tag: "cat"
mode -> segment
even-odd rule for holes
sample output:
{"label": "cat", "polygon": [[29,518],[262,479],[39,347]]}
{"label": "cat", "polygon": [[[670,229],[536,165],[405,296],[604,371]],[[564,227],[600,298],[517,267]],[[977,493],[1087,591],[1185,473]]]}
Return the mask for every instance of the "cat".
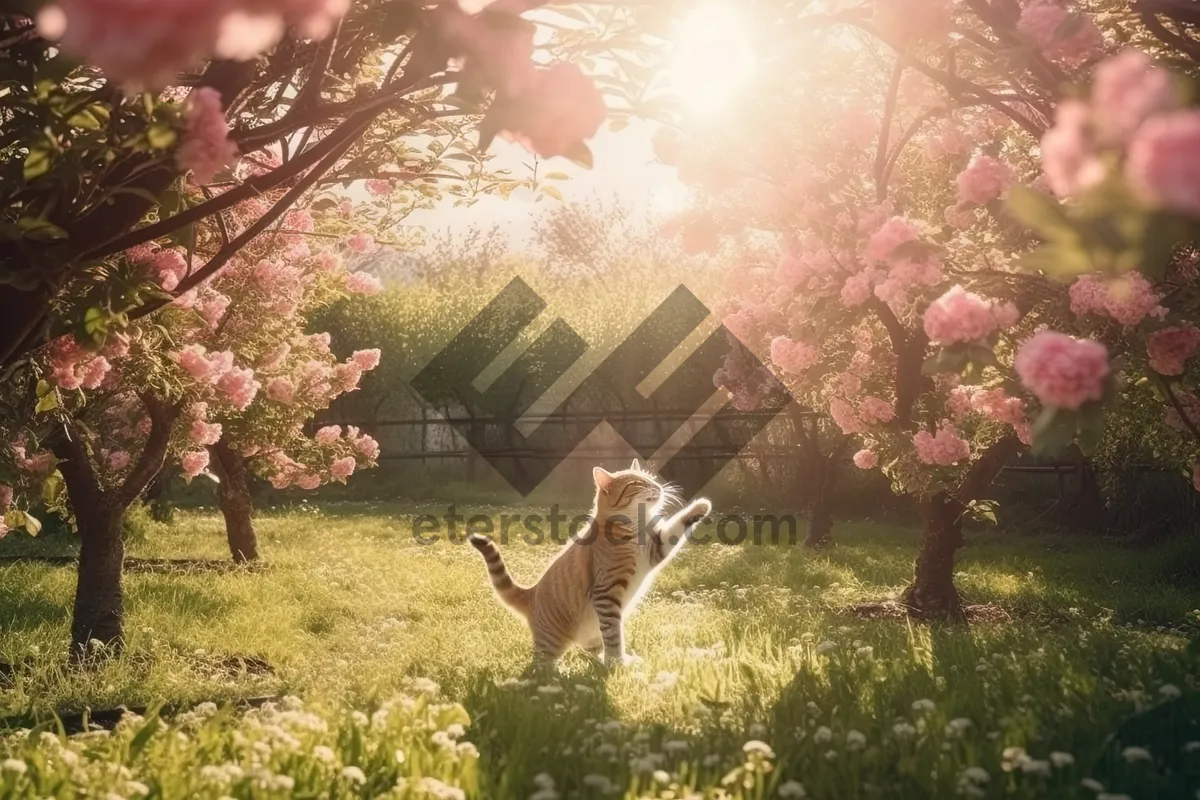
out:
{"label": "cat", "polygon": [[[474,533],[467,539],[484,556],[492,585],[501,602],[528,621],[533,637],[535,660],[552,663],[574,642],[611,665],[628,663],[623,626],[661,568],[677,553],[688,532],[712,512],[711,501],[699,497],[673,516],[661,520],[665,504],[675,495],[634,460],[630,468],[613,473],[597,467],[592,471],[596,489],[591,531],[575,535],[531,587],[516,586],[495,544],[488,538]],[[648,530],[638,535],[639,505]]]}

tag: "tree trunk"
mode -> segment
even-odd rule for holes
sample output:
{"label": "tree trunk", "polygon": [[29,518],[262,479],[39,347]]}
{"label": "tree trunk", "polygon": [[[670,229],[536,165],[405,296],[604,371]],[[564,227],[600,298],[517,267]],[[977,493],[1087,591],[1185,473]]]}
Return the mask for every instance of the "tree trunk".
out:
{"label": "tree trunk", "polygon": [[258,560],[257,541],[252,519],[253,506],[249,490],[248,473],[244,459],[222,439],[211,447],[219,480],[217,492],[218,500],[225,522],[228,542],[233,560],[238,564]]}
{"label": "tree trunk", "polygon": [[109,502],[102,501],[98,507],[89,510],[76,504],[75,510],[81,541],[77,586],[73,609],[71,661],[82,661],[100,654],[119,654],[123,648],[123,624],[124,614],[122,581],[124,545],[121,535],[122,513]]}
{"label": "tree trunk", "polygon": [[916,560],[914,579],[901,595],[901,600],[913,617],[923,619],[961,621],[965,619],[961,601],[953,580],[956,550],[962,545],[961,520],[963,505],[943,491],[926,500],[924,510],[925,522],[920,551]]}
{"label": "tree trunk", "polygon": [[816,461],[813,492],[811,498],[809,529],[804,543],[806,547],[815,549],[824,547],[831,543],[833,520],[832,511],[833,491],[838,471],[833,455]]}
{"label": "tree trunk", "polygon": [[963,542],[961,523],[969,501],[978,499],[993,481],[1003,467],[1020,449],[1020,441],[1011,434],[990,446],[968,471],[957,490],[957,497],[942,490],[925,501],[925,526],[915,568],[913,580],[901,595],[901,602],[908,607],[910,615],[919,619],[934,620],[965,621],[963,606],[953,580],[956,552]]}
{"label": "tree trunk", "polygon": [[148,502],[151,515],[155,521],[164,523],[169,522],[173,519],[174,508],[168,495],[168,489],[170,481],[170,472],[165,466],[152,481],[145,491],[145,498]]}
{"label": "tree trunk", "polygon": [[65,429],[52,444],[65,483],[81,541],[76,594],[73,609],[72,635],[69,661],[76,664],[89,662],[102,655],[115,655],[123,649],[123,625],[124,615],[122,577],[124,550],[120,529],[125,511],[161,470],[178,407],[167,405],[146,394],[142,398],[151,419],[151,429],[141,454],[121,485],[108,491],[102,488],[79,433]]}

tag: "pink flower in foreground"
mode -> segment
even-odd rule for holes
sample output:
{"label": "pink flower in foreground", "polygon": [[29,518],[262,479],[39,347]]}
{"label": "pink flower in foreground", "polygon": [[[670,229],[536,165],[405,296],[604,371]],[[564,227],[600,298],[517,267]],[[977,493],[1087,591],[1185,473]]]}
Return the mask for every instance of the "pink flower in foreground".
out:
{"label": "pink flower in foreground", "polygon": [[348,456],[336,460],[331,464],[330,471],[332,479],[344,483],[346,479],[354,472],[356,465],[355,458]]}
{"label": "pink flower in foreground", "polygon": [[208,467],[209,461],[209,455],[208,451],[203,449],[183,453],[180,458],[180,463],[185,481],[189,483],[191,479],[202,473]]}
{"label": "pink flower in foreground", "polygon": [[1068,198],[1099,182],[1105,176],[1105,169],[1095,152],[1088,131],[1090,112],[1086,104],[1077,100],[1065,100],[1060,102],[1055,111],[1055,124],[1043,136],[1041,142],[1041,154],[1046,181],[1055,195],[1060,198]]}
{"label": "pink flower in foreground", "polygon": [[1139,325],[1147,316],[1164,317],[1168,311],[1160,303],[1160,298],[1148,280],[1140,272],[1132,272],[1115,279],[1107,281],[1088,275],[1081,276],[1069,289],[1070,307],[1073,313],[1080,316],[1088,315],[1107,316],[1128,327]]}
{"label": "pink flower in foreground", "polygon": [[369,194],[376,196],[386,196],[390,195],[393,189],[393,181],[385,179],[370,179],[365,182],[365,187]]}
{"label": "pink flower in foreground", "polygon": [[217,382],[217,388],[223,393],[230,404],[239,411],[245,410],[252,402],[261,386],[260,382],[255,379],[253,369],[233,367],[226,372]]}
{"label": "pink flower in foreground", "polygon": [[377,348],[361,350],[356,351],[352,354],[351,359],[359,368],[365,372],[375,369],[379,364],[381,357],[381,350]]}
{"label": "pink flower in foreground", "polygon": [[1022,383],[1043,405],[1076,410],[1086,402],[1103,398],[1106,379],[1110,372],[1107,349],[1101,344],[1091,340],[1079,339],[1053,331],[1041,331],[1020,345],[1014,363],[1015,369]]}
{"label": "pink flower in foreground", "polygon": [[921,40],[930,40],[944,35],[949,32],[951,22],[949,4],[946,0],[873,0],[873,21],[880,34],[900,44]]}
{"label": "pink flower in foreground", "polygon": [[869,449],[862,449],[855,453],[853,457],[853,461],[857,468],[866,470],[871,469],[877,466],[879,461],[877,453]]}
{"label": "pink flower in foreground", "polygon": [[779,336],[772,340],[770,349],[772,361],[782,369],[793,374],[802,374],[818,362],[821,353],[817,347],[808,343],[795,341],[785,336]]}
{"label": "pink flower in foreground", "polygon": [[952,425],[943,424],[934,436],[923,430],[912,437],[918,460],[926,464],[944,466],[951,466],[970,457],[969,445]]}
{"label": "pink flower in foreground", "polygon": [[607,109],[602,96],[592,80],[583,73],[576,64],[557,61],[548,68],[535,70],[529,85],[506,115],[502,127],[507,137],[520,143],[529,150],[545,158],[568,155],[581,143],[595,135],[607,115]]}
{"label": "pink flower in foreground", "polygon": [[211,87],[198,87],[189,94],[185,107],[186,129],[175,157],[183,171],[192,170],[194,182],[201,184],[210,183],[217,172],[236,163],[238,153],[236,145],[229,137],[230,130],[226,120],[220,93]]}
{"label": "pink flower in foreground", "polygon": [[1131,186],[1148,201],[1172,211],[1193,216],[1200,216],[1200,109],[1163,114],[1152,118],[1139,128],[1130,145],[1125,168],[1126,176]]}
{"label": "pink flower in foreground", "polygon": [[14,494],[14,490],[10,485],[0,484],[0,510],[3,510],[12,505]]}
{"label": "pink flower in foreground", "polygon": [[956,178],[959,201],[983,206],[1002,195],[1014,182],[1015,176],[1011,167],[996,158],[985,155],[976,155],[969,164]]}
{"label": "pink flower in foreground", "polygon": [[193,344],[183,348],[173,356],[179,365],[198,383],[214,383],[232,368],[233,354],[229,351],[220,351],[207,354],[206,349],[203,345]]}
{"label": "pink flower in foreground", "polygon": [[379,278],[366,272],[359,271],[350,274],[347,278],[346,285],[347,290],[351,292],[368,296],[378,294],[383,291],[383,285]]}
{"label": "pink flower in foreground", "polygon": [[1102,62],[1095,69],[1092,91],[1092,103],[1097,131],[1100,138],[1108,143],[1125,143],[1146,120],[1157,114],[1173,110],[1179,103],[1172,75],[1167,70],[1155,66],[1149,56],[1141,50],[1129,49]]}
{"label": "pink flower in foreground", "polygon": [[208,56],[245,61],[277,43],[288,25],[295,25],[303,37],[323,38],[350,6],[350,0],[170,0],[166,3],[143,0],[58,0],[42,7],[37,17],[38,32],[72,56],[95,65],[110,79],[133,89],[156,88],[171,82],[177,72],[200,65]]}
{"label": "pink flower in foreground", "polygon": [[192,443],[201,447],[215,444],[220,438],[222,434],[222,425],[218,423],[208,423],[201,419],[196,419],[191,424],[189,431],[189,438]]}
{"label": "pink flower in foreground", "polygon": [[1070,65],[1080,64],[1101,53],[1104,46],[1103,37],[1090,16],[1077,11],[1070,12],[1054,0],[1035,0],[1024,7],[1018,23],[1017,29],[1030,39],[1049,58]]}
{"label": "pink flower in foreground", "polygon": [[1151,368],[1161,375],[1175,376],[1184,374],[1186,360],[1200,347],[1200,329],[1188,324],[1164,328],[1150,335],[1147,340],[1147,352]]}
{"label": "pink flower in foreground", "polygon": [[468,14],[456,3],[441,3],[433,10],[430,17],[439,36],[456,56],[464,57],[467,70],[474,75],[481,76],[488,85],[497,89],[501,95],[512,97],[527,91],[534,78],[533,58],[535,26],[504,11],[495,11],[485,14]]}
{"label": "pink flower in foreground", "polygon": [[340,426],[336,425],[321,427],[314,436],[316,443],[327,446],[333,444],[339,440],[342,434],[342,430]]}
{"label": "pink flower in foreground", "polygon": [[929,306],[924,315],[924,330],[931,343],[945,345],[983,341],[1006,323],[1015,322],[1016,313],[1011,304],[1000,305],[993,301],[987,300],[956,285]]}
{"label": "pink flower in foreground", "polygon": [[310,491],[317,488],[321,485],[321,477],[314,473],[307,473],[299,476],[295,480],[295,486],[303,490]]}
{"label": "pink flower in foreground", "polygon": [[363,374],[363,370],[353,360],[345,363],[334,366],[334,377],[340,383],[339,392],[348,392],[353,391],[357,388]]}
{"label": "pink flower in foreground", "polygon": [[108,464],[110,469],[117,471],[124,469],[131,462],[131,455],[126,451],[120,449],[109,454],[108,459]]}
{"label": "pink flower in foreground", "polygon": [[268,398],[274,401],[287,405],[291,404],[294,400],[295,392],[295,384],[290,379],[283,377],[276,377],[269,380],[267,384],[266,390]]}
{"label": "pink flower in foreground", "polygon": [[188,272],[188,265],[184,253],[175,248],[171,248],[159,251],[151,257],[148,263],[150,269],[157,278],[160,285],[167,292],[173,291]]}

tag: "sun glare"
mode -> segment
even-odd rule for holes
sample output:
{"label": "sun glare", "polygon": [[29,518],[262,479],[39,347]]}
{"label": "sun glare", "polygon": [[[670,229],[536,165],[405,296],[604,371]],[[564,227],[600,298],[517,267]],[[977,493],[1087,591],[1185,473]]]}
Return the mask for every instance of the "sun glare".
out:
{"label": "sun glare", "polygon": [[695,8],[677,24],[672,37],[674,51],[668,79],[672,90],[680,99],[688,113],[700,116],[713,116],[724,112],[732,99],[755,73],[756,62],[745,15],[732,0],[706,3]]}

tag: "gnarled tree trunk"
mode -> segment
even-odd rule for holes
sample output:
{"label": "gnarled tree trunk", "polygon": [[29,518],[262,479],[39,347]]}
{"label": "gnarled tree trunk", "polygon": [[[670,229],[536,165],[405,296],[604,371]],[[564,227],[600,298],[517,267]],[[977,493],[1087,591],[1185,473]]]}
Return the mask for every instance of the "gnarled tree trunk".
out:
{"label": "gnarled tree trunk", "polygon": [[219,505],[225,521],[228,542],[233,560],[238,563],[258,560],[257,541],[252,518],[253,506],[249,489],[248,472],[243,458],[222,439],[211,447],[219,480],[217,492]]}
{"label": "gnarled tree trunk", "polygon": [[83,442],[67,430],[53,444],[53,451],[60,461],[59,467],[65,482],[81,540],[77,586],[73,609],[72,634],[69,660],[74,663],[85,662],[99,656],[119,653],[123,648],[124,595],[122,583],[124,546],[121,536],[123,514],[162,467],[177,409],[146,395],[143,399],[151,418],[152,427],[140,457],[120,487],[103,490]]}
{"label": "gnarled tree trunk", "polygon": [[956,552],[963,542],[961,524],[968,502],[980,498],[981,493],[990,485],[1008,460],[1018,452],[1021,443],[1014,435],[1008,435],[990,446],[968,472],[955,495],[940,491],[924,501],[925,523],[920,550],[916,562],[913,580],[901,595],[901,602],[907,606],[910,614],[918,619],[960,621],[965,619],[962,603],[953,580]]}
{"label": "gnarled tree trunk", "polygon": [[822,548],[831,542],[833,522],[833,490],[838,477],[838,463],[844,452],[849,441],[846,436],[838,436],[829,454],[822,453],[821,446],[819,421],[798,406],[792,405],[792,417],[795,429],[807,454],[811,470],[810,478],[812,482],[809,493],[809,528],[803,545],[809,548]]}

